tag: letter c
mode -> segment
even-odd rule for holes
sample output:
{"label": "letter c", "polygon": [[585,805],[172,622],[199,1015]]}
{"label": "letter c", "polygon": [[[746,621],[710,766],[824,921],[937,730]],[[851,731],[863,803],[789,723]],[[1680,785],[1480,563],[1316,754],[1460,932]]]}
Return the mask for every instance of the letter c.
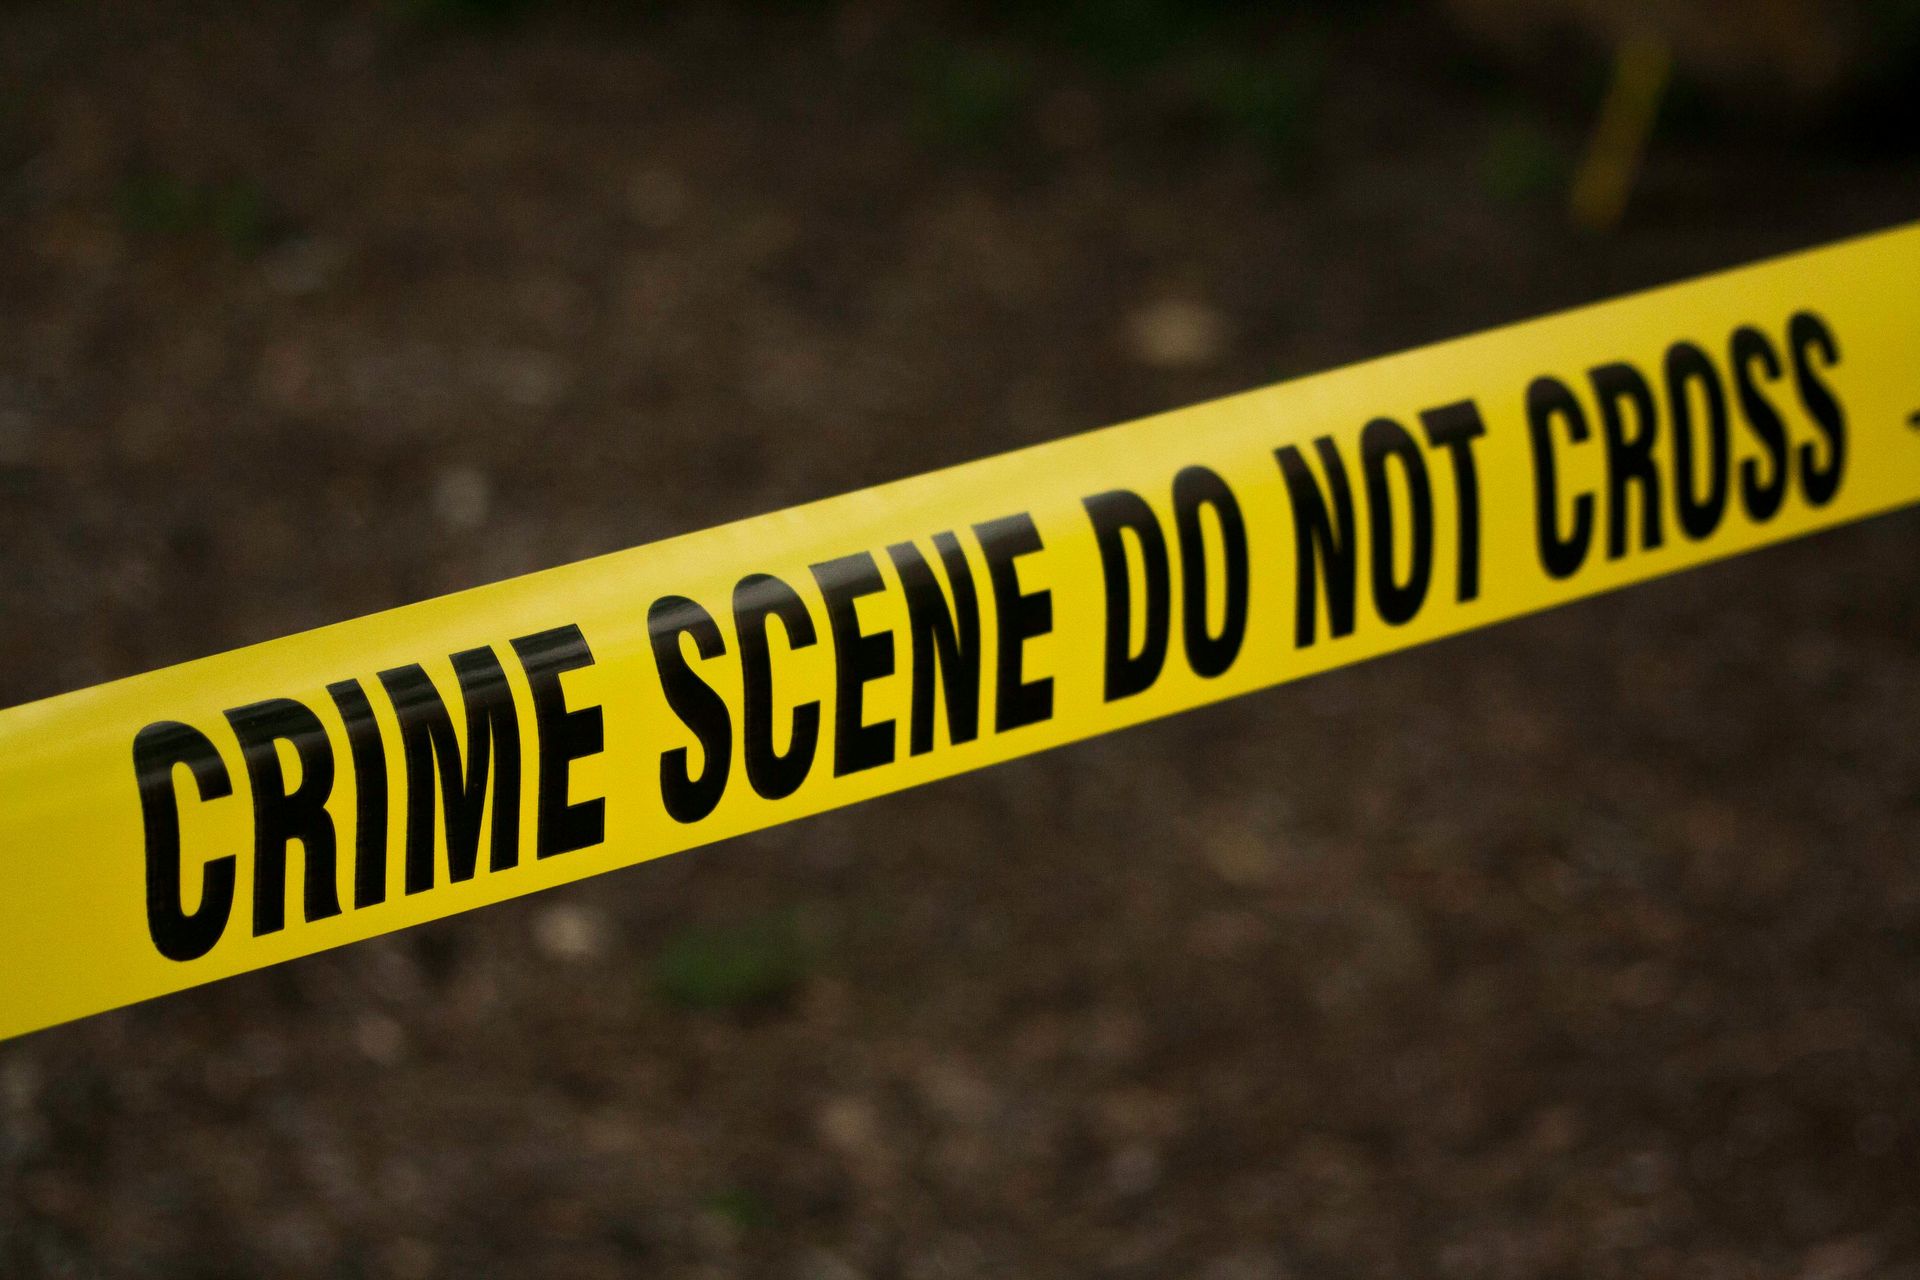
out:
{"label": "letter c", "polygon": [[141,800],[145,838],[147,916],[152,940],[161,954],[177,962],[197,959],[212,949],[223,933],[233,908],[237,872],[235,856],[229,854],[206,861],[199,907],[189,914],[184,908],[179,811],[172,773],[179,764],[187,764],[194,774],[202,802],[227,797],[232,793],[231,777],[212,742],[199,731],[181,722],[163,721],[148,725],[135,736],[133,758]]}

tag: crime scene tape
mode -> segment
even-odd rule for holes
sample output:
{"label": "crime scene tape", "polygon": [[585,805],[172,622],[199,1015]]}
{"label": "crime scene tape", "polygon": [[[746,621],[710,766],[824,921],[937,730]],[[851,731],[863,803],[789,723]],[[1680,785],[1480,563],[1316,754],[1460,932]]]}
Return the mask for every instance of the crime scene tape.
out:
{"label": "crime scene tape", "polygon": [[12,1035],[377,935],[1284,682],[1899,507],[1920,495],[1920,227],[1920,223],[455,594],[0,712],[0,1036]]}

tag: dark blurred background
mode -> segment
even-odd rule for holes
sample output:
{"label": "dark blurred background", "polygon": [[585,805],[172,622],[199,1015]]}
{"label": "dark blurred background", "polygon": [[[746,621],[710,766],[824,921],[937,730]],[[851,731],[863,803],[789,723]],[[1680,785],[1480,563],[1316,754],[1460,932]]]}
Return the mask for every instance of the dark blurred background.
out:
{"label": "dark blurred background", "polygon": [[[1920,1277],[1920,521],[1909,513],[1025,762],[0,1045],[0,1275],[93,1277],[1199,1277]],[[512,4],[506,0],[370,0],[364,4],[0,4],[0,704],[13,702],[1916,216],[1920,4],[1455,2],[1436,6],[1083,3]],[[1623,216],[1579,226],[1567,201],[1619,50],[1638,38],[1673,60]]]}

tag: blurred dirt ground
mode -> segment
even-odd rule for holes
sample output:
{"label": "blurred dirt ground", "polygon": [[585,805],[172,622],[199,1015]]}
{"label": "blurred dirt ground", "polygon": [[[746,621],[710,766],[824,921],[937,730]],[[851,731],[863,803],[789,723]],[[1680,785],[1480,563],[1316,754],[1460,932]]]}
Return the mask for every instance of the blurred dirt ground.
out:
{"label": "blurred dirt ground", "polygon": [[[0,1045],[0,1275],[92,1277],[1200,1277],[1920,1277],[1920,519],[1910,513],[1101,741]],[[1101,25],[875,4],[531,10],[440,4],[10,5],[0,11],[0,694],[4,704],[1915,216],[1916,153],[1814,113],[1752,127],[1680,92],[1616,236],[1569,232],[1560,197],[1602,74],[1591,56],[1528,80],[1431,13],[1382,7],[1187,23],[1146,2]]]}

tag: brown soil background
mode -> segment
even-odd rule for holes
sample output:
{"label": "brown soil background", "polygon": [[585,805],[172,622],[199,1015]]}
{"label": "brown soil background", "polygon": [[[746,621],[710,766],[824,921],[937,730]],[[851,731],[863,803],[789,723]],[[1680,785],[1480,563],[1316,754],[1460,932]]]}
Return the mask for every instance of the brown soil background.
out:
{"label": "brown soil background", "polygon": [[[91,1277],[1056,1277],[1920,1276],[1920,519],[1905,514],[1300,685],[0,1046],[0,1275]],[[1149,59],[998,17],[867,4],[485,13],[479,5],[22,5],[0,7],[0,697],[10,703],[1915,216],[1920,164],[1831,106],[1683,94],[1615,235],[1568,230],[1555,183],[1591,115],[1600,64],[1574,40],[1482,56],[1442,15],[1377,6],[1188,33]],[[1293,67],[1284,93],[1235,68]]]}

